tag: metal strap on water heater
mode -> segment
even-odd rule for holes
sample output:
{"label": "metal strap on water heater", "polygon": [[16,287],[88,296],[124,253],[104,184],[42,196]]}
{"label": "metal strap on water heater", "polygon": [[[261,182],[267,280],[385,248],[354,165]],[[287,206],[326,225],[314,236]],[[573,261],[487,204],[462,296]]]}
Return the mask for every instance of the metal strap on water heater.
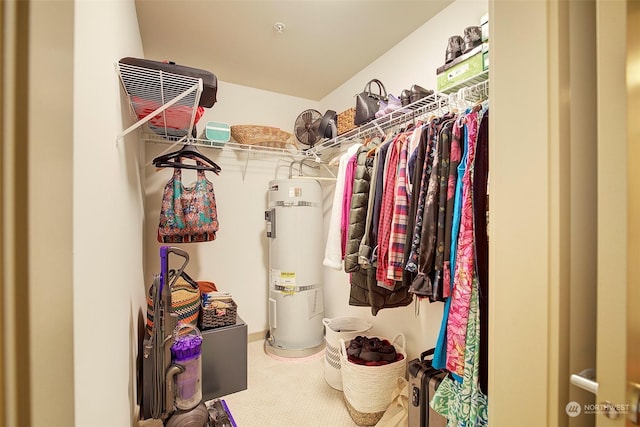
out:
{"label": "metal strap on water heater", "polygon": [[317,207],[320,205],[319,204],[315,202],[303,201],[277,201],[269,204],[269,207]]}
{"label": "metal strap on water heater", "polygon": [[312,285],[302,286],[296,286],[276,285],[275,284],[274,289],[278,291],[291,292],[302,292],[311,290],[316,289],[320,287],[320,285],[316,284]]}

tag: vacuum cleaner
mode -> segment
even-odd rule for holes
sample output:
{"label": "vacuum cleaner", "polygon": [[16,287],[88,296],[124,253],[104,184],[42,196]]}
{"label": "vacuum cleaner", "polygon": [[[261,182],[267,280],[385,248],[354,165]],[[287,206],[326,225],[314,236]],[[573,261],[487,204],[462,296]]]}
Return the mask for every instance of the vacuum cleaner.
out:
{"label": "vacuum cleaner", "polygon": [[[178,315],[172,310],[171,287],[181,275],[189,261],[188,253],[177,247],[162,246],[160,250],[161,266],[160,274],[154,274],[151,294],[153,303],[153,326],[151,332],[146,337],[143,344],[143,358],[142,399],[141,406],[143,419],[160,419],[166,427],[211,427],[208,408],[202,400],[199,366],[193,362],[200,362],[199,345],[196,338],[191,339],[181,332],[182,326],[178,324]],[[181,266],[176,270],[176,274],[170,275],[169,258],[172,253],[184,259]],[[184,380],[179,375],[185,375]]]}

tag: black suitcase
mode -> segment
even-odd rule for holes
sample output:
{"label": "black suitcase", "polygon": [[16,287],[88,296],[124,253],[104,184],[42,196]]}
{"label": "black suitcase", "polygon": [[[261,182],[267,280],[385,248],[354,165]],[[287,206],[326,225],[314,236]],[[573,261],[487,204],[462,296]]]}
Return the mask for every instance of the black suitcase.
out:
{"label": "black suitcase", "polygon": [[199,106],[209,108],[213,106],[217,100],[217,79],[215,75],[209,71],[176,64],[172,62],[164,62],[128,57],[120,59],[119,63],[155,70],[159,70],[170,73],[190,77],[201,78],[203,82],[203,90],[199,102]]}
{"label": "black suitcase", "polygon": [[441,382],[447,375],[447,371],[433,368],[431,364],[431,360],[425,360],[425,357],[433,355],[435,349],[430,349],[422,353],[419,358],[411,360],[408,364],[407,368],[409,375],[409,398],[408,421],[408,427],[446,427],[448,420],[430,408],[429,403],[434,394]]}

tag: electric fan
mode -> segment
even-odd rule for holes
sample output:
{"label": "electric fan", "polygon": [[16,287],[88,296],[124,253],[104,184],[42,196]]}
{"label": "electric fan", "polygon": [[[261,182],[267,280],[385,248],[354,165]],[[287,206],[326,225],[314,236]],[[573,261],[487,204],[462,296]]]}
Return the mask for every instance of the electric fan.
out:
{"label": "electric fan", "polygon": [[337,133],[337,115],[335,111],[329,110],[323,115],[318,111],[314,109],[308,109],[299,114],[295,121],[294,128],[294,132],[298,141],[302,144],[311,148],[318,142],[323,139],[330,139],[335,137]]}

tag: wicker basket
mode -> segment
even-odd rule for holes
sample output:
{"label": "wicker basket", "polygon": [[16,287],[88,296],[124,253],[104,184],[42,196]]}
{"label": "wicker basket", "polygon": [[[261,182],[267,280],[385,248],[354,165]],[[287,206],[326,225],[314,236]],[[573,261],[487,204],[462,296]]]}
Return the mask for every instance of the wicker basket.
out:
{"label": "wicker basket", "polygon": [[362,319],[354,317],[337,317],[332,319],[324,318],[322,321],[325,327],[325,340],[326,344],[325,355],[325,379],[328,384],[335,389],[343,391],[342,380],[340,366],[341,366],[339,349],[340,345],[340,339],[349,340],[364,333],[372,328],[372,324]]}
{"label": "wicker basket", "polygon": [[[347,344],[344,339],[340,339],[340,356],[343,391],[348,411],[354,422],[359,425],[374,425],[381,419],[392,400],[392,394],[396,386],[398,377],[405,377],[406,373],[407,358],[405,350],[405,336],[400,332],[390,342],[396,347],[396,351],[403,356],[400,360],[384,365],[376,366],[359,365],[348,361],[346,350]],[[402,346],[396,343],[400,338],[402,342]]]}
{"label": "wicker basket", "polygon": [[292,134],[278,128],[258,125],[235,125],[231,127],[231,136],[237,143],[245,145],[279,148],[285,148],[288,146],[298,147]]}
{"label": "wicker basket", "polygon": [[237,311],[237,304],[231,299],[223,301],[229,306],[225,308],[217,308],[209,305],[207,306],[202,305],[201,309],[200,324],[200,329],[203,330],[220,327],[233,325],[236,323]]}
{"label": "wicker basket", "polygon": [[345,395],[343,398],[348,412],[354,423],[358,426],[374,426],[381,420],[384,415],[385,411],[383,411],[372,413],[367,413],[361,412],[355,409],[349,402]]}
{"label": "wicker basket", "polygon": [[354,122],[355,118],[355,108],[353,107],[342,112],[337,115],[337,132],[339,136],[351,130],[357,128]]}

